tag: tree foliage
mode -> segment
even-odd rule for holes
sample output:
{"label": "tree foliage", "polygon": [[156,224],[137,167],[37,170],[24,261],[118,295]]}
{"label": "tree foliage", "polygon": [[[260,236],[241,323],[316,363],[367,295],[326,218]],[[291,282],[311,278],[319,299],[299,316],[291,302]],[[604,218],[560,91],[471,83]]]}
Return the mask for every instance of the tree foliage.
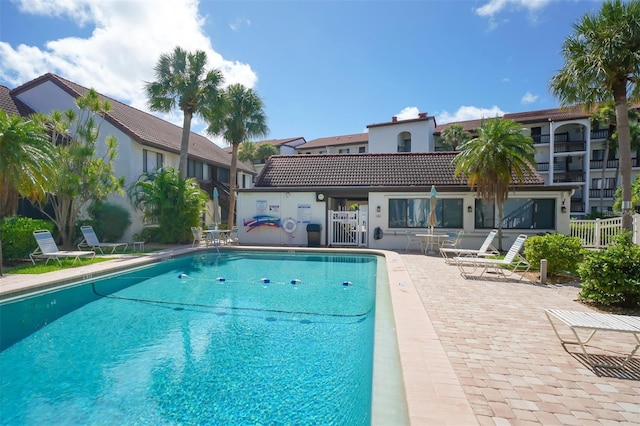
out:
{"label": "tree foliage", "polygon": [[640,54],[640,0],[608,0],[603,2],[599,14],[585,14],[573,27],[575,31],[564,42],[562,49],[564,60],[563,67],[551,78],[550,89],[564,106],[582,102],[587,110],[598,102],[613,101],[615,105],[620,157],[620,169],[622,184],[623,214],[623,227],[628,230],[632,229],[631,206],[631,154],[628,112],[628,99],[638,99],[640,92]]}
{"label": "tree foliage", "polygon": [[191,130],[191,122],[194,115],[201,115],[203,109],[215,110],[220,98],[220,88],[223,82],[222,73],[218,70],[206,70],[207,58],[205,51],[188,52],[176,46],[173,52],[161,55],[154,69],[156,80],[146,84],[146,90],[149,106],[152,111],[165,112],[170,112],[177,107],[183,112],[183,122],[179,168],[181,179],[186,179],[189,141]]}
{"label": "tree foliage", "polygon": [[[75,103],[79,109],[79,114],[71,109],[65,112],[55,111],[48,115],[39,114],[36,119],[49,128],[52,135],[52,140],[56,143],[54,167],[53,172],[49,178],[49,190],[45,202],[38,202],[39,209],[56,224],[64,248],[71,249],[74,245],[74,234],[79,212],[90,201],[99,202],[105,200],[111,193],[123,193],[124,178],[114,176],[114,162],[117,152],[117,139],[111,135],[104,137],[104,149],[98,146],[100,135],[100,128],[111,106],[108,101],[101,101],[97,92],[91,89],[84,95],[76,99]],[[48,203],[53,207],[54,216],[49,215],[45,208]],[[104,152],[100,156],[98,148]]]}
{"label": "tree foliage", "polygon": [[207,133],[214,135],[221,135],[226,142],[232,146],[232,155],[230,177],[230,191],[228,225],[231,229],[235,224],[235,212],[238,151],[241,143],[255,137],[267,136],[268,130],[263,101],[255,91],[240,84],[233,84],[224,91],[220,108],[208,109],[203,114],[208,124]]}
{"label": "tree foliage", "polygon": [[200,218],[204,213],[209,199],[207,194],[201,190],[196,179],[192,178],[182,180],[176,170],[170,167],[161,169],[151,173],[144,173],[128,190],[128,196],[134,206],[144,214],[145,219],[158,224],[157,238],[159,243],[176,243],[188,240],[191,235],[191,227],[200,225]]}
{"label": "tree foliage", "polygon": [[471,189],[476,188],[478,196],[483,200],[493,200],[496,204],[498,212],[499,249],[502,250],[502,227],[504,202],[508,199],[509,188],[515,183],[522,183],[527,175],[531,172],[535,161],[535,148],[531,138],[523,134],[521,126],[514,121],[496,118],[486,120],[478,130],[478,137],[470,140],[461,146],[461,152],[454,158],[455,176],[462,176],[467,179]]}
{"label": "tree foliage", "polygon": [[49,177],[52,173],[54,161],[54,148],[45,127],[40,122],[14,115],[10,116],[4,110],[0,110],[0,218],[16,215],[19,196],[24,196],[33,201],[44,200],[46,193],[49,188]]}
{"label": "tree foliage", "polygon": [[465,130],[463,126],[459,124],[452,124],[444,130],[441,134],[441,141],[444,146],[449,148],[453,151],[457,150],[457,148],[472,138],[471,134]]}

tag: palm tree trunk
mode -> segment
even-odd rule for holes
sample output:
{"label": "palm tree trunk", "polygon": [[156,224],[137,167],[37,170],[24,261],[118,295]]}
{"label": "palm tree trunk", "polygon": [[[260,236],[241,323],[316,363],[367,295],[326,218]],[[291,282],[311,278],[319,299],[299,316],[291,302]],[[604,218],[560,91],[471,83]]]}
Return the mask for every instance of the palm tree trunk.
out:
{"label": "palm tree trunk", "polygon": [[620,159],[619,159],[622,184],[622,228],[631,232],[633,225],[631,202],[631,161],[630,132],[626,91],[626,79],[614,85],[613,90],[614,94],[618,134]]}
{"label": "palm tree trunk", "polygon": [[232,229],[235,224],[235,215],[236,193],[237,183],[236,185],[237,165],[238,150],[239,148],[240,142],[232,142],[232,154],[230,176],[229,204],[228,221],[228,229]]}
{"label": "palm tree trunk", "polygon": [[192,113],[188,111],[184,111],[183,118],[183,124],[181,146],[179,165],[180,179],[185,181],[187,177],[188,157],[189,140],[190,132],[190,128],[192,117]]}

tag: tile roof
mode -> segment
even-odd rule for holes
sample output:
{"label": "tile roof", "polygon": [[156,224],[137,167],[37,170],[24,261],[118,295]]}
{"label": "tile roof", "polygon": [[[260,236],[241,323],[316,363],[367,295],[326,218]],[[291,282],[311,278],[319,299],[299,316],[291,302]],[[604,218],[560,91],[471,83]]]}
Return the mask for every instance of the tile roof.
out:
{"label": "tile roof", "polygon": [[[265,143],[269,143],[275,147],[285,146],[289,146],[288,143],[300,140],[305,141],[305,138],[300,136],[301,137],[296,137],[280,139],[272,139],[256,141],[250,141],[258,145]],[[232,149],[231,145],[223,148],[227,152],[231,153]],[[294,146],[290,146],[295,149],[298,145]]]}
{"label": "tile roof", "polygon": [[399,123],[408,123],[421,121],[434,120],[435,123],[435,116],[428,116],[427,113],[418,113],[419,117],[408,119],[402,120],[398,120],[397,117],[392,117],[392,120],[388,122],[376,123],[370,124],[366,126],[367,128],[384,126],[395,125]]}
{"label": "tile roof", "polygon": [[14,115],[19,115],[25,117],[35,112],[25,104],[21,101],[13,96],[10,89],[4,86],[0,85],[0,109],[1,109],[7,112],[9,116]]}
{"label": "tile roof", "polygon": [[[179,153],[181,144],[182,128],[143,111],[139,110],[114,99],[100,94],[101,100],[108,100],[112,106],[112,111],[108,113],[106,119],[112,124],[123,132],[144,145],[161,149],[172,152]],[[201,135],[191,132],[190,139],[189,156],[216,165],[230,167],[231,157],[228,153],[208,139]],[[16,95],[48,81],[52,82],[75,98],[86,93],[90,89],[51,73],[47,73],[12,90],[12,94]],[[239,162],[237,168],[249,173],[255,173],[253,169]]]}
{"label": "tile roof", "polygon": [[439,135],[443,131],[452,125],[457,124],[462,125],[465,131],[470,132],[476,131],[481,126],[484,119],[475,119],[473,120],[468,120],[464,121],[452,122],[436,126],[435,129],[434,134]]}
{"label": "tile roof", "polygon": [[318,148],[327,146],[331,146],[348,145],[357,144],[368,143],[368,133],[359,133],[357,134],[353,134],[320,138],[312,140],[304,144],[300,145],[295,148],[298,150],[302,150],[312,148]]}
{"label": "tile roof", "polygon": [[583,105],[575,105],[573,106],[567,107],[515,113],[508,113],[503,116],[504,119],[510,119],[522,123],[528,123],[544,121],[561,121],[574,119],[589,118],[591,112],[585,112]]}
{"label": "tile roof", "polygon": [[[256,179],[255,188],[360,187],[402,187],[409,188],[437,186],[442,187],[458,187],[467,185],[466,180],[453,177],[454,169],[452,162],[457,153],[453,152],[431,152],[427,153],[332,154],[291,156],[272,156]],[[544,186],[544,180],[533,168],[525,179],[524,186]]]}

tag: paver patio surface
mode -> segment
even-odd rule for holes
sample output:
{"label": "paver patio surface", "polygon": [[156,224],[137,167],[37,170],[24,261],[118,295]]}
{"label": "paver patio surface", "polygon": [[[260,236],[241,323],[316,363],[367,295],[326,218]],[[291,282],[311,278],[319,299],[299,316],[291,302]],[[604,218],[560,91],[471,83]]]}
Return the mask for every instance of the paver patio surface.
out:
{"label": "paver patio surface", "polygon": [[[542,285],[525,281],[505,280],[490,275],[478,280],[462,278],[456,266],[445,264],[441,257],[401,253],[401,258],[423,303],[428,316],[479,423],[484,425],[559,424],[567,425],[640,424],[640,360],[637,355],[624,370],[594,368],[587,365],[578,346],[569,344],[566,351],[554,333],[544,313],[546,309],[587,310],[591,309],[576,301],[580,288],[578,284],[556,285]],[[589,351],[610,361],[623,358],[636,343],[631,335],[619,333],[601,333],[587,345]]]}

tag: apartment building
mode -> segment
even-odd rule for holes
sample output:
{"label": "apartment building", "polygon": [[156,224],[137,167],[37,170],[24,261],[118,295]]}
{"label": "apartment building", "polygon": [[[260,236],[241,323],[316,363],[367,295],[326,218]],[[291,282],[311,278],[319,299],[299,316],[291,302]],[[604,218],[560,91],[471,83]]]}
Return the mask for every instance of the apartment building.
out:
{"label": "apartment building", "polygon": [[[570,107],[506,114],[501,118],[513,120],[523,125],[524,132],[532,137],[535,144],[537,169],[548,186],[576,187],[570,199],[564,201],[563,210],[570,212],[571,216],[578,217],[591,213],[612,211],[615,189],[620,186],[619,175],[619,160],[617,150],[610,150],[604,159],[609,127],[593,127],[588,113],[584,112],[581,107]],[[447,151],[441,141],[441,132],[453,124],[460,124],[473,135],[483,120],[473,120],[437,125],[434,117],[422,112],[417,118],[402,120],[392,117],[391,121],[367,125],[368,133],[320,138],[298,146],[296,150],[298,154],[374,153]],[[640,148],[632,151],[632,179],[640,172]]]}

